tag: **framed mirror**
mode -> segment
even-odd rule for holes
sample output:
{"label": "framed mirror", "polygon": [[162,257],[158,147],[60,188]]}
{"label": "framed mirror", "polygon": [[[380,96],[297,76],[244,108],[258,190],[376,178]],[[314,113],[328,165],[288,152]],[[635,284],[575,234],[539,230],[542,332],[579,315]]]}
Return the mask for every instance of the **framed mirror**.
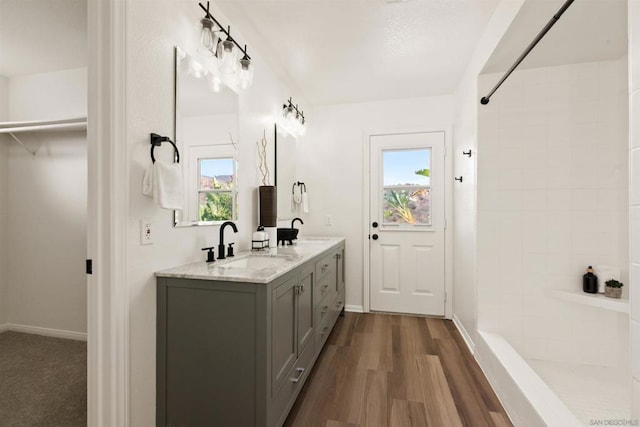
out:
{"label": "framed mirror", "polygon": [[174,227],[216,225],[228,220],[238,220],[238,211],[237,182],[238,178],[237,154],[237,146],[239,127],[239,106],[238,93],[219,81],[214,81],[213,77],[197,59],[176,47],[175,52],[175,141],[181,153],[184,189],[184,210],[174,211]]}
{"label": "framed mirror", "polygon": [[275,142],[275,184],[277,188],[277,204],[278,220],[290,220],[299,215],[292,202],[292,192],[294,183],[298,182],[296,169],[297,159],[297,143],[296,139],[287,133],[276,124],[274,140]]}

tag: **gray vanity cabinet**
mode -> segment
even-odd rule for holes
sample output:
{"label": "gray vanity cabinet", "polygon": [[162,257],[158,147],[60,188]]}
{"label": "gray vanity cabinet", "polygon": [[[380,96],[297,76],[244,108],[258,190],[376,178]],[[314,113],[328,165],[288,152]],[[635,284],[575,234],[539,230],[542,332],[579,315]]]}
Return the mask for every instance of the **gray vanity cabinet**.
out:
{"label": "gray vanity cabinet", "polygon": [[[288,375],[294,363],[300,356],[308,343],[312,340],[314,329],[312,288],[314,275],[312,270],[306,269],[283,284],[273,289],[271,302],[272,330],[271,348],[272,352],[272,393],[277,393],[285,381],[291,381]],[[296,375],[301,377],[301,372]]]}
{"label": "gray vanity cabinet", "polygon": [[[267,284],[203,279],[190,279],[158,276],[157,281],[157,399],[156,426],[200,426],[269,427],[282,425],[295,401],[344,304],[344,285],[340,285],[342,244],[317,255]],[[327,288],[321,293],[318,288],[320,283]]]}

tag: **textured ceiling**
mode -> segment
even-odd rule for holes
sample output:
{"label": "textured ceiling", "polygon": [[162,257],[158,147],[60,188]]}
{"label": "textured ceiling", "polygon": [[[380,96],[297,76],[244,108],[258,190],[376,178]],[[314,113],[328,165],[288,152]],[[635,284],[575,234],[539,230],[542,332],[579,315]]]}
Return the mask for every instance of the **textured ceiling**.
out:
{"label": "textured ceiling", "polygon": [[47,72],[87,66],[87,0],[0,0],[0,75],[7,77],[26,74]]}
{"label": "textured ceiling", "polygon": [[[519,68],[532,68],[604,60],[617,59],[627,53],[627,0],[577,0],[567,10],[560,19],[521,64]],[[506,71],[557,11],[566,0],[527,0],[483,69],[483,73],[489,73]]]}
{"label": "textured ceiling", "polygon": [[420,0],[401,2],[377,0],[223,0],[215,2],[241,32],[254,35],[253,41],[260,46],[262,56],[268,55],[285,69],[310,102],[317,104],[332,104],[448,94],[453,92],[486,25],[497,4],[497,0]]}

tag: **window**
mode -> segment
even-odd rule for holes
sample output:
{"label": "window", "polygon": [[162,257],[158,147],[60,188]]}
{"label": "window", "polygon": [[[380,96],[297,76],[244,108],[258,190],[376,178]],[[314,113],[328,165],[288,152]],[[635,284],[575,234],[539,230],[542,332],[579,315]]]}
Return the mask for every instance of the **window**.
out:
{"label": "window", "polygon": [[235,219],[236,199],[235,170],[233,157],[223,157],[219,158],[202,158],[198,159],[198,221],[223,221]]}
{"label": "window", "polygon": [[427,148],[420,149],[394,150],[383,150],[383,201],[382,205],[384,224],[408,224],[431,225],[431,189],[430,185],[431,149]]}

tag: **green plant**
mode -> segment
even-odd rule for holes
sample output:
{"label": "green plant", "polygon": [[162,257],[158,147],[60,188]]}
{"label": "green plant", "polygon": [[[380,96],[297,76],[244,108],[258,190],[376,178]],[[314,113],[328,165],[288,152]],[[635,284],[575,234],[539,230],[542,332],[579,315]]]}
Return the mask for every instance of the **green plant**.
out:
{"label": "green plant", "polygon": [[414,172],[416,173],[414,174],[423,176],[427,177],[430,177],[430,170],[428,169],[422,169]]}
{"label": "green plant", "polygon": [[621,288],[625,285],[623,283],[618,281],[614,279],[611,279],[605,282],[606,286],[613,288]]}
{"label": "green plant", "polygon": [[393,214],[397,215],[407,223],[413,224],[417,223],[409,206],[411,198],[407,191],[402,190],[398,192],[391,190],[384,195],[384,199],[390,209],[388,212],[387,216],[391,216]]}

